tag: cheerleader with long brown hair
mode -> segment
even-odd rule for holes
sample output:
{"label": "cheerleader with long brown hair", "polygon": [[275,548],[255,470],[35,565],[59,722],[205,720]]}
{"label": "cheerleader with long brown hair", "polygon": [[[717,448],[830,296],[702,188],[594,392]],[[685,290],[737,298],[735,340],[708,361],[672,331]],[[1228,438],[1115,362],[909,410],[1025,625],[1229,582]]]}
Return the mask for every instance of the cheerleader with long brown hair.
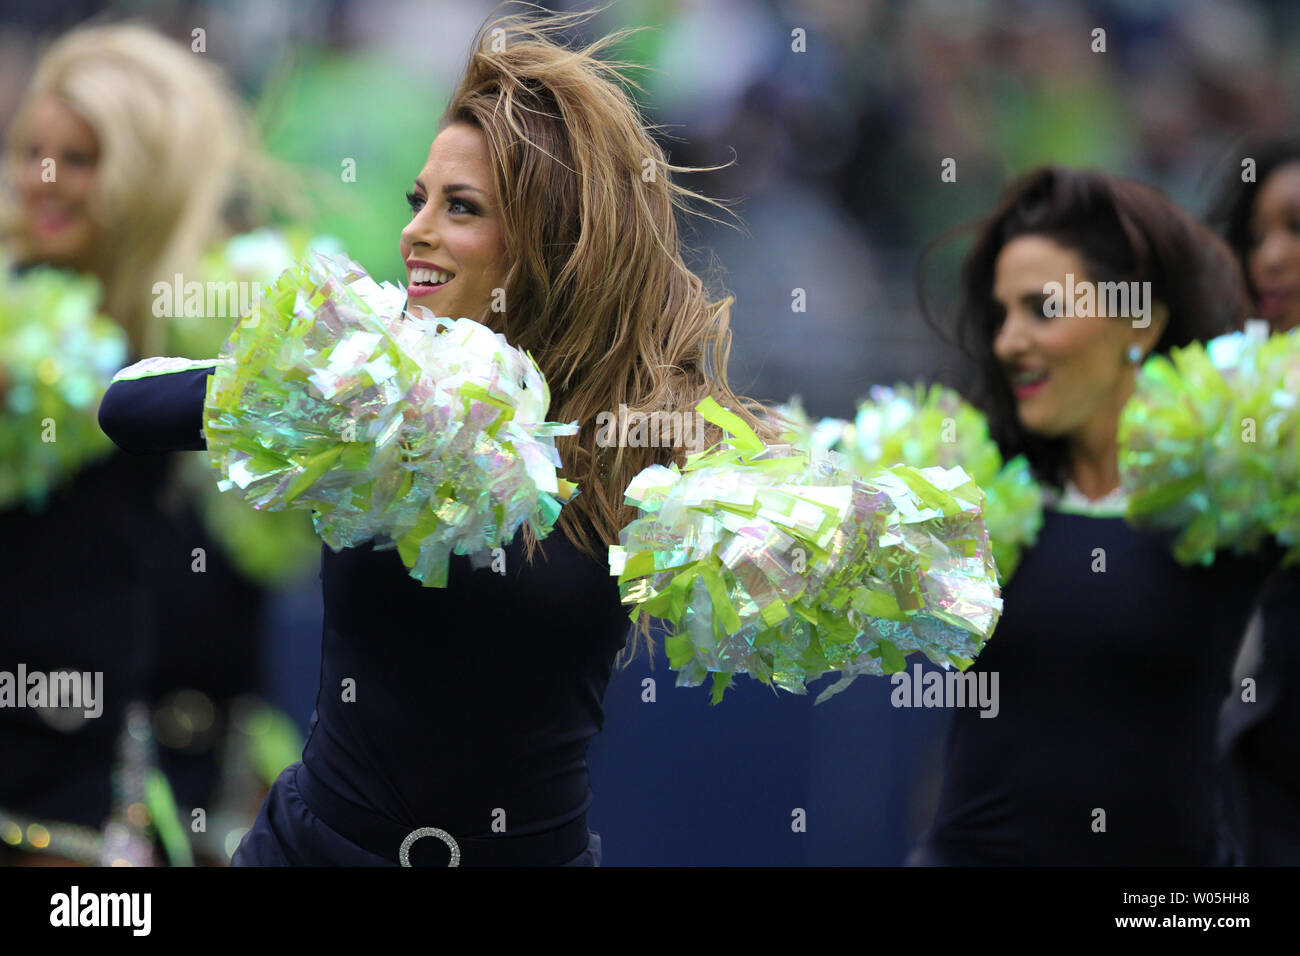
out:
{"label": "cheerleader with long brown hair", "polygon": [[[598,57],[618,36],[575,50],[560,39],[581,17],[509,17],[484,25],[471,51],[467,68],[408,196],[412,217],[399,238],[411,303],[441,315],[477,319],[533,355],[551,391],[550,419],[580,424],[578,435],[557,440],[565,476],[577,481],[582,493],[562,510],[556,532],[540,542],[524,527],[504,553],[505,574],[473,569],[466,557],[453,557],[446,588],[424,588],[408,576],[396,552],[365,546],[321,553],[325,618],[321,680],[313,729],[302,759],[279,779],[233,861],[243,865],[526,864],[598,864],[600,839],[588,830],[587,744],[601,730],[604,687],[631,627],[607,564],[607,549],[634,514],[622,501],[627,482],[648,464],[684,460],[685,448],[604,448],[596,427],[600,412],[688,410],[710,394],[766,437],[775,437],[726,383],[729,299],[713,300],[683,261],[675,218],[692,196],[671,180],[672,167],[646,128],[616,66]],[[121,446],[139,452],[199,446],[208,367],[141,376],[114,384],[101,411],[101,424]]]}

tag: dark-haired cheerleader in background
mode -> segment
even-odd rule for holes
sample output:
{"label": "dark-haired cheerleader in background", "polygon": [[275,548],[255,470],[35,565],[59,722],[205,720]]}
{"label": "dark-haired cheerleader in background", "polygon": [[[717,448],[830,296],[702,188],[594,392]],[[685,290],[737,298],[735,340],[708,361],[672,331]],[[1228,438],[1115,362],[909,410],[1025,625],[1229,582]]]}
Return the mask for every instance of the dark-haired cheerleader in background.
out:
{"label": "dark-haired cheerleader in background", "polygon": [[[1256,652],[1238,677],[1254,679],[1254,699],[1243,699],[1243,687],[1235,686],[1225,710],[1222,729],[1226,760],[1234,782],[1244,864],[1250,865],[1300,865],[1300,690],[1300,567],[1281,569],[1265,590],[1250,647]],[[1277,333],[1300,327],[1300,141],[1276,140],[1248,144],[1240,150],[1240,158],[1253,160],[1250,181],[1244,181],[1245,169],[1234,166],[1210,218],[1240,262],[1256,314],[1264,318]]]}
{"label": "dark-haired cheerleader in background", "polygon": [[[1269,559],[1220,554],[1211,568],[1176,564],[1163,537],[1138,532],[1125,522],[1117,454],[1118,420],[1146,356],[1233,330],[1242,322],[1244,305],[1237,271],[1225,245],[1152,188],[1097,173],[1046,167],[1018,179],[982,226],[963,269],[958,330],[979,361],[991,430],[1006,458],[1023,453],[1053,494],[1036,545],[1026,551],[1004,594],[1004,614],[974,670],[999,675],[1000,713],[990,720],[975,708],[955,709],[946,751],[945,776],[934,823],[911,859],[927,865],[1210,865],[1230,862],[1232,849],[1224,834],[1215,759],[1216,720],[1247,619],[1270,567]],[[1147,300],[1131,299],[1123,313],[1053,314],[1050,282],[1076,292],[1087,282],[1123,282]]]}

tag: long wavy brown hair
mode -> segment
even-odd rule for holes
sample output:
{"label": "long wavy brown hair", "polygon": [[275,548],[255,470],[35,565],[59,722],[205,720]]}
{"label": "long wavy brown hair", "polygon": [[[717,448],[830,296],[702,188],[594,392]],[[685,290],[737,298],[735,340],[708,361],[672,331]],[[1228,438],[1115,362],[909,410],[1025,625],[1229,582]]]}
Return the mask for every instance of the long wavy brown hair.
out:
{"label": "long wavy brown hair", "polygon": [[[730,297],[714,299],[682,259],[677,220],[693,200],[711,201],[673,182],[671,174],[692,170],[668,163],[627,90],[638,88],[626,75],[629,65],[597,56],[631,32],[622,30],[579,48],[563,38],[590,13],[539,16],[530,11],[487,20],[476,37],[462,82],[449,103],[441,125],[462,121],[483,131],[504,221],[508,262],[504,312],[488,314],[484,321],[534,357],[551,388],[550,420],[580,423],[579,435],[556,440],[567,476],[579,484],[581,494],[562,510],[558,526],[575,546],[603,564],[622,527],[638,515],[624,503],[623,492],[632,477],[648,465],[684,461],[686,448],[606,448],[597,445],[597,416],[602,412],[688,412],[707,395],[738,414],[766,441],[777,437],[758,402],[735,395],[727,383]],[[722,437],[711,425],[704,435],[708,444]],[[536,544],[526,529],[528,556]]]}

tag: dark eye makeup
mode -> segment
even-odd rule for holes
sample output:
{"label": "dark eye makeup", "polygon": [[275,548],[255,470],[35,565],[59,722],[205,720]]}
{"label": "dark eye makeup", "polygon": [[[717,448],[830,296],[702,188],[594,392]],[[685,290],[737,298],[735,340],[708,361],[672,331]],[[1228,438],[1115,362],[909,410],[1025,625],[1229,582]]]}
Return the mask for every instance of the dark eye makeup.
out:
{"label": "dark eye makeup", "polygon": [[[452,197],[447,200],[449,211],[453,213],[477,215],[479,211],[475,205],[467,200],[459,197]],[[406,193],[406,200],[412,214],[417,213],[426,203],[426,198],[412,191]]]}

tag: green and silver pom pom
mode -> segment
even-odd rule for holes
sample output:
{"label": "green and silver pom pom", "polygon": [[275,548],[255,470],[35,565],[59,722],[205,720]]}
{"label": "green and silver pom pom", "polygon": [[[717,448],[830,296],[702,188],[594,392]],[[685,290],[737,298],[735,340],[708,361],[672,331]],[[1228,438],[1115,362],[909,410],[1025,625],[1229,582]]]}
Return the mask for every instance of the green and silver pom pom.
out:
{"label": "green and silver pom pom", "polygon": [[766,684],[803,694],[807,682],[837,670],[842,678],[819,694],[818,703],[840,691],[859,675],[902,671],[906,655],[919,651],[943,666],[968,667],[992,632],[1002,607],[982,510],[982,491],[961,469],[889,467],[864,477],[850,471],[841,455],[813,458],[788,446],[765,446],[738,416],[706,398],[697,411],[731,436],[719,447],[688,457],[684,468],[653,466],[640,473],[626,490],[626,500],[644,513],[620,532],[620,544],[610,548],[610,565],[635,621],[644,613],[665,620],[674,632],[666,647],[680,686],[697,686],[712,672],[712,702],[718,703],[735,673],[746,673]]}
{"label": "green and silver pom pom", "polygon": [[241,322],[222,351],[222,362],[209,384],[205,426],[210,457],[222,490],[232,490],[257,509],[305,508],[315,512],[315,531],[335,551],[373,539],[380,547],[395,546],[412,576],[427,586],[446,586],[451,553],[468,554],[485,564],[492,549],[508,545],[524,522],[544,538],[575,486],[558,478],[559,458],[553,438],[577,433],[577,425],[545,422],[550,392],[534,361],[478,322],[403,312],[404,290],[372,281],[356,263],[321,256],[287,271],[265,290],[252,314]]}
{"label": "green and silver pom pom", "polygon": [[1297,443],[1297,390],[1300,386],[1300,332],[1268,336],[1267,324],[1251,322],[1246,331],[1221,336],[1205,344],[1195,343],[1146,360],[1138,377],[1135,392],[1122,413],[1119,432],[1121,477],[1129,496],[1128,517],[1138,527],[1175,533],[1174,554],[1180,563],[1209,565],[1220,548],[1250,554],[1272,535],[1289,548],[1288,562],[1300,561],[1300,461]]}
{"label": "green and silver pom pom", "polygon": [[0,425],[0,509],[23,504],[32,509],[42,508],[51,492],[85,467],[113,450],[113,443],[99,428],[96,417],[99,404],[115,372],[126,363],[128,348],[124,330],[97,311],[101,292],[95,278],[39,267],[14,276],[8,263],[0,259],[0,403],[4,412]]}
{"label": "green and silver pom pom", "polygon": [[882,467],[899,463],[916,467],[962,468],[985,493],[984,518],[991,539],[1000,581],[1004,584],[1012,578],[1024,548],[1032,546],[1042,525],[1043,495],[1026,459],[1020,455],[1006,463],[990,433],[985,415],[948,387],[900,384],[893,387],[873,386],[851,422],[829,417],[812,424],[796,401],[776,409],[796,424],[787,431],[787,440],[811,452],[827,449],[842,453],[853,471],[862,476]]}

